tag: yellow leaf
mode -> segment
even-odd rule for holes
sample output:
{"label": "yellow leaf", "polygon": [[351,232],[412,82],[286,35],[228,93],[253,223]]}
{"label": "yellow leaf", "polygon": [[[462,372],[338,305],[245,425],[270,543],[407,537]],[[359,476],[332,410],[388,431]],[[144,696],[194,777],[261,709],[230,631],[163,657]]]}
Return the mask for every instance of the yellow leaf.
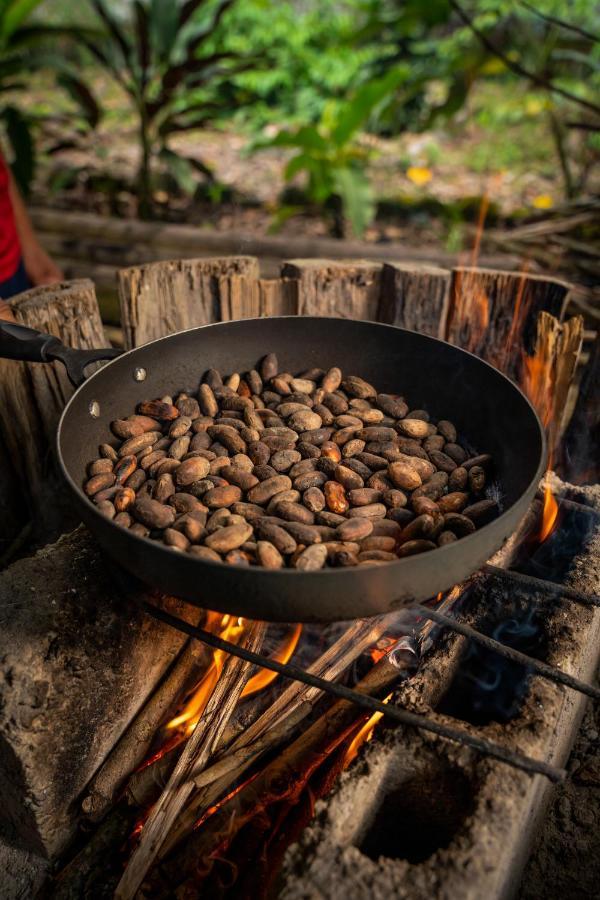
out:
{"label": "yellow leaf", "polygon": [[431,181],[433,174],[430,169],[423,167],[410,166],[407,170],[406,174],[409,180],[419,186],[424,185]]}
{"label": "yellow leaf", "polygon": [[553,199],[550,195],[546,194],[540,194],[533,199],[533,206],[537,209],[549,209],[553,207],[554,203]]}

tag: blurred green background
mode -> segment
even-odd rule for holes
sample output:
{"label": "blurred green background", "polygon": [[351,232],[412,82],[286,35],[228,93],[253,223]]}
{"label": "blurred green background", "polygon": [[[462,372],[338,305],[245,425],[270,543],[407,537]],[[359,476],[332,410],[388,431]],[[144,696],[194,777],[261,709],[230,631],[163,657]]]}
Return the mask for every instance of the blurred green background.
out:
{"label": "blurred green background", "polygon": [[143,218],[208,223],[216,228],[365,238],[369,240],[430,239],[450,250],[460,249],[485,193],[490,197],[489,223],[514,224],[532,215],[561,212],[598,193],[600,150],[600,7],[585,0],[338,0],[135,0],[84,0],[76,6],[64,0],[0,0],[0,122],[3,146],[24,192],[37,204]]}

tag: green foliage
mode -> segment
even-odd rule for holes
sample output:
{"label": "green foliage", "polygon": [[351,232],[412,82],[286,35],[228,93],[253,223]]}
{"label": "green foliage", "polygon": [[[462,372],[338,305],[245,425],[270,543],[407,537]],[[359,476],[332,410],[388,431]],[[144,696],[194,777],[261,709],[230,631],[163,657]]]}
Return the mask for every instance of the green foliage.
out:
{"label": "green foliage", "polygon": [[11,98],[0,105],[0,121],[13,158],[11,164],[16,181],[23,192],[27,194],[34,174],[36,161],[34,133],[35,117],[15,104],[18,95],[26,90],[28,79],[34,71],[45,70],[51,72],[56,84],[70,95],[74,100],[82,122],[86,127],[95,127],[99,117],[99,109],[92,95],[57,45],[62,40],[82,35],[81,29],[43,24],[31,20],[31,15],[40,7],[42,0],[0,0],[0,94]]}
{"label": "green foliage", "polygon": [[254,63],[232,50],[222,49],[221,22],[235,0],[187,0],[183,3],[172,0],[134,0],[130,22],[122,23],[105,0],[90,0],[106,31],[101,41],[86,42],[87,48],[94,58],[126,93],[136,114],[141,159],[138,176],[139,215],[146,218],[152,212],[152,179],[155,163],[161,163],[184,192],[194,192],[197,172],[212,177],[207,168],[191,157],[184,157],[168,146],[168,139],[176,133],[200,128],[224,109],[214,85],[226,85],[233,75]]}
{"label": "green foliage", "polygon": [[350,230],[356,235],[361,235],[373,218],[375,210],[374,196],[365,171],[370,152],[360,145],[357,135],[377,108],[401,83],[406,73],[398,68],[378,79],[368,82],[357,89],[347,101],[327,104],[317,124],[279,132],[273,140],[260,142],[257,146],[272,146],[288,148],[294,151],[285,171],[286,180],[290,180],[303,171],[307,177],[307,196],[309,201],[333,213],[335,232],[345,234]]}

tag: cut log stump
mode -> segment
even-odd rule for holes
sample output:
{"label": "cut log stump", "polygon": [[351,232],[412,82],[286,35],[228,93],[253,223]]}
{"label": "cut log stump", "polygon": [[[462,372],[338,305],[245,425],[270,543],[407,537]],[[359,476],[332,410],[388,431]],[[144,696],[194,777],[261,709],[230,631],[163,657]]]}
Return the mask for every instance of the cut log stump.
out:
{"label": "cut log stump", "polygon": [[120,270],[118,274],[122,327],[127,348],[136,347],[174,332],[212,323],[259,315],[258,260],[253,257],[238,256],[217,258],[180,260],[154,263]]}
{"label": "cut log stump", "polygon": [[[185,637],[143,613],[133,596],[117,586],[107,563],[87,531],[81,528],[29,558],[13,564],[0,575],[0,787],[3,806],[2,819],[7,822],[20,848],[53,858],[66,846],[76,830],[82,793],[95,771],[148,697],[185,642]],[[167,607],[185,614],[185,604],[171,599]]]}
{"label": "cut log stump", "polygon": [[[11,466],[19,486],[21,509],[16,511],[17,519],[25,508],[34,525],[33,538],[51,540],[69,528],[74,527],[78,520],[69,515],[68,505],[60,501],[66,493],[57,487],[61,484],[55,458],[55,434],[61,413],[74,390],[61,363],[42,364],[0,360],[0,424],[1,440],[10,458]],[[11,305],[17,321],[25,325],[56,336],[69,346],[85,349],[107,347],[92,281],[86,279],[34,288],[13,298]]]}
{"label": "cut log stump", "polygon": [[377,320],[380,290],[381,264],[362,260],[336,262],[331,260],[315,259],[289,260],[282,265],[281,278],[297,281],[298,314],[304,315],[347,318],[361,320]]}
{"label": "cut log stump", "polygon": [[444,339],[448,309],[450,280],[451,274],[449,270],[426,264],[396,262],[384,264],[381,275],[381,294],[378,319],[382,322]]}

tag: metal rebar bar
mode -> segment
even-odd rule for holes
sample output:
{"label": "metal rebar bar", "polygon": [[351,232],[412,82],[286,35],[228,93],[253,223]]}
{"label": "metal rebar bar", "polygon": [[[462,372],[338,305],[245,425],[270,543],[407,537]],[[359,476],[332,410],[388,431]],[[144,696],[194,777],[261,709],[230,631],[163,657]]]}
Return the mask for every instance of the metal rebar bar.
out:
{"label": "metal rebar bar", "polygon": [[542,774],[557,784],[565,779],[566,771],[540,760],[523,755],[493,742],[425,716],[414,713],[392,704],[386,704],[375,698],[358,692],[336,682],[331,682],[314,675],[291,663],[281,663],[236,645],[174,616],[146,601],[144,605],[149,614],[171,626],[215,648],[234,655],[293,680],[297,680],[337,697],[355,704],[371,712],[379,712],[388,718],[405,725],[424,730],[473,749],[513,767],[534,774]]}
{"label": "metal rebar bar", "polygon": [[543,677],[571,688],[594,699],[600,699],[600,689],[588,683],[582,681],[549,664],[523,653],[484,634],[472,627],[434,610],[422,605],[418,605],[414,608],[425,617],[466,637],[507,659],[525,666]]}
{"label": "metal rebar bar", "polygon": [[533,576],[524,574],[510,569],[506,569],[489,564],[485,564],[479,571],[502,579],[509,578],[527,588],[548,592],[559,598],[571,600],[582,605],[593,607],[600,607],[600,596],[593,594],[586,594],[575,589]]}

